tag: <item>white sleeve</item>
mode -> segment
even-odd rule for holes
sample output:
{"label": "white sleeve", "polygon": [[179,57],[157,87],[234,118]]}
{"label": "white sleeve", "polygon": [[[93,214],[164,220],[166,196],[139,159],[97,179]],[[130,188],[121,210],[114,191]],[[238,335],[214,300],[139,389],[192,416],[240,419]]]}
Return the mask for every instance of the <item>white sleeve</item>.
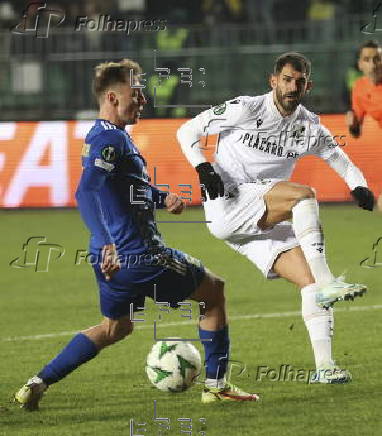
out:
{"label": "white sleeve", "polygon": [[324,159],[330,166],[332,168],[342,177],[349,187],[351,191],[352,190],[359,186],[367,187],[367,182],[360,169],[353,164],[346,153],[338,147],[328,158]]}
{"label": "white sleeve", "polygon": [[318,129],[312,129],[311,132],[313,134],[309,139],[311,145],[310,146],[311,153],[325,160],[329,158],[335,151],[339,146],[335,139],[332,135],[330,131],[323,125],[319,124]]}
{"label": "white sleeve", "polygon": [[313,153],[327,162],[331,168],[335,170],[343,179],[351,190],[355,189],[358,186],[367,187],[367,182],[359,168],[352,163],[348,156],[340,147],[340,146],[330,132],[325,126],[320,125],[318,131],[318,137],[316,142],[316,146],[312,148]]}
{"label": "white sleeve", "polygon": [[193,167],[195,167],[201,163],[206,162],[206,159],[203,154],[200,147],[199,140],[201,136],[205,136],[209,134],[216,134],[235,126],[239,120],[246,113],[247,109],[243,100],[239,98],[228,101],[204,111],[192,119],[183,124],[177,131],[177,138],[183,152]]}

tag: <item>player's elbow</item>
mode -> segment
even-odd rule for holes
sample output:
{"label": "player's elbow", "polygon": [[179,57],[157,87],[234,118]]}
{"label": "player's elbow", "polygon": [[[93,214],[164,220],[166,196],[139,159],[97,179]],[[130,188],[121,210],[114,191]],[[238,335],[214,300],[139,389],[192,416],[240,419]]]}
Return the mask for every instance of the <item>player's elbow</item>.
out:
{"label": "player's elbow", "polygon": [[193,147],[196,143],[197,144],[201,135],[200,129],[198,123],[196,119],[191,119],[186,122],[179,127],[176,134],[177,139],[183,150],[189,146]]}
{"label": "player's elbow", "polygon": [[97,190],[95,186],[88,183],[81,182],[78,187],[75,194],[75,197],[77,201],[84,195],[91,193],[97,192]]}
{"label": "player's elbow", "polygon": [[183,123],[177,130],[176,135],[178,142],[180,145],[184,144],[185,140],[187,137],[187,128],[186,124],[188,123]]}
{"label": "player's elbow", "polygon": [[83,196],[85,193],[85,192],[82,186],[79,186],[76,191],[75,194],[75,198],[78,204],[80,203],[83,198]]}
{"label": "player's elbow", "polygon": [[78,204],[80,202],[81,196],[81,192],[80,187],[78,187],[75,193],[75,198]]}

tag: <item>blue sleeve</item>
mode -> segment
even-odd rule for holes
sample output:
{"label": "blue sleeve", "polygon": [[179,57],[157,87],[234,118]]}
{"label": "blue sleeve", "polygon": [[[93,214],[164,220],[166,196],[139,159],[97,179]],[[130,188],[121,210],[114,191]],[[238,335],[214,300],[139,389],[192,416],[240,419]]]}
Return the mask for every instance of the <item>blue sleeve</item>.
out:
{"label": "blue sleeve", "polygon": [[159,189],[152,185],[150,185],[152,190],[152,198],[158,209],[163,209],[165,206],[165,199],[169,193],[164,191],[159,190]]}
{"label": "blue sleeve", "polygon": [[83,165],[83,171],[76,193],[76,198],[81,215],[86,225],[91,233],[102,246],[114,243],[104,216],[104,211],[102,210],[101,193],[102,189],[108,178],[114,174],[120,157],[122,153],[122,145],[119,137],[111,132],[107,132],[107,134],[100,135],[94,143],[90,144],[86,155],[82,157]]}
{"label": "blue sleeve", "polygon": [[100,191],[107,178],[107,175],[97,169],[85,168],[82,174],[76,194],[76,198],[81,215],[84,221],[91,233],[103,246],[105,245],[114,243],[107,225],[105,221],[100,199]]}

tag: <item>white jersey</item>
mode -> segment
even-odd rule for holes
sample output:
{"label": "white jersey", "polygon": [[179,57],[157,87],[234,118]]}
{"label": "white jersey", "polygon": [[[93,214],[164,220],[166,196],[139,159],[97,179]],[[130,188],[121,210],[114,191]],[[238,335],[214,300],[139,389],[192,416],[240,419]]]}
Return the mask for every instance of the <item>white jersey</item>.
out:
{"label": "white jersey", "polygon": [[320,124],[319,117],[300,104],[292,115],[283,117],[278,110],[273,100],[273,91],[260,96],[241,96],[205,111],[183,125],[178,131],[178,139],[187,158],[194,167],[206,160],[199,145],[199,138],[208,134],[219,134],[215,155],[215,167],[226,186],[235,185],[268,178],[284,180],[289,179],[298,159],[308,155],[315,155],[327,161],[345,179],[351,190],[358,186],[367,186],[366,181],[359,170],[350,161],[345,153],[339,147],[327,128]]}

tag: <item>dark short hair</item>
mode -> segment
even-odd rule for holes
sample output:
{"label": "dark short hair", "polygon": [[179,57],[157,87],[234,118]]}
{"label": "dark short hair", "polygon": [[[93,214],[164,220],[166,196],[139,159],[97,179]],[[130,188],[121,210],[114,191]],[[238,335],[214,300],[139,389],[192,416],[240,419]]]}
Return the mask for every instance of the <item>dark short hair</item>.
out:
{"label": "dark short hair", "polygon": [[369,40],[364,42],[360,45],[360,46],[358,50],[357,57],[357,59],[359,59],[361,55],[362,50],[365,48],[376,48],[374,49],[382,48],[377,40]]}
{"label": "dark short hair", "polygon": [[311,73],[311,63],[309,59],[302,54],[297,52],[288,52],[279,56],[275,61],[273,73],[278,76],[284,66],[288,64],[292,65],[295,70],[306,74],[307,77],[309,77]]}

